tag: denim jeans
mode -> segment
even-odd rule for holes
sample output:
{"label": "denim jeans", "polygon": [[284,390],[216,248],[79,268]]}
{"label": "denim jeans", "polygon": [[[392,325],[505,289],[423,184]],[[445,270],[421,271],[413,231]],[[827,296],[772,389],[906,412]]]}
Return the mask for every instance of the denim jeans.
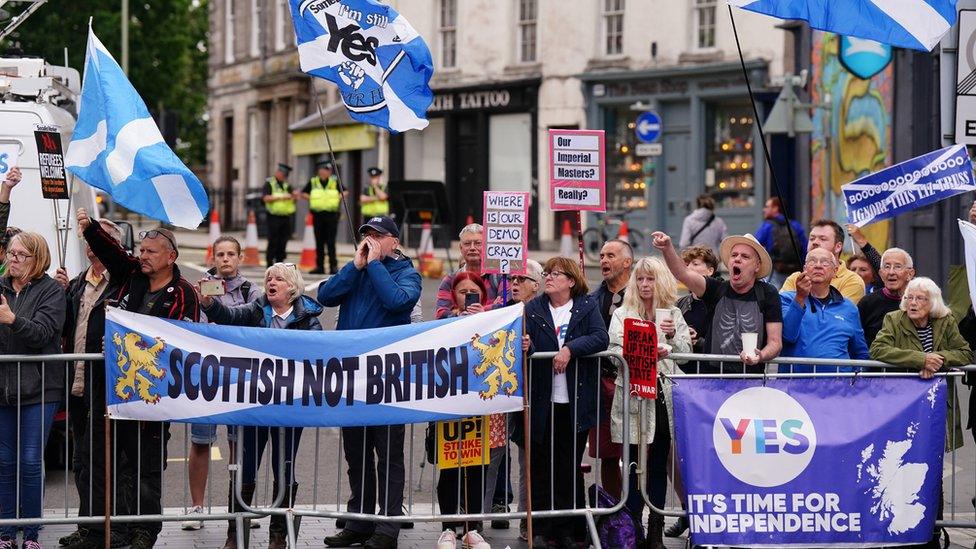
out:
{"label": "denim jeans", "polygon": [[[9,434],[0,437],[0,518],[40,518],[42,510],[43,482],[42,460],[45,446],[59,403],[48,403],[19,406],[19,429],[18,433],[18,406],[0,406],[0,432]],[[22,524],[25,541],[38,539],[38,524]],[[16,537],[17,526],[0,527],[0,538],[11,540]],[[18,466],[19,470],[19,503],[17,499]]]}

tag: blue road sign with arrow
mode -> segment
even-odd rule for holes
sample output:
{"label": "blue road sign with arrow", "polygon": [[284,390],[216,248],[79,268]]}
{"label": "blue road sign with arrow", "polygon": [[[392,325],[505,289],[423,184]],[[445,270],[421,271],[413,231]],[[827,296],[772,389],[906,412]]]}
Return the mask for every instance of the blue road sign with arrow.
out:
{"label": "blue road sign with arrow", "polygon": [[657,141],[661,134],[663,126],[660,116],[655,111],[647,111],[638,116],[635,123],[635,131],[637,139],[642,142],[648,143]]}

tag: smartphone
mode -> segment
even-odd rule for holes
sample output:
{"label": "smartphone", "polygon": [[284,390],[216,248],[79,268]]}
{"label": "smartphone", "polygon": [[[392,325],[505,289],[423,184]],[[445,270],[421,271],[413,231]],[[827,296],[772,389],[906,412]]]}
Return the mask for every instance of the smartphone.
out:
{"label": "smartphone", "polygon": [[465,294],[465,309],[471,306],[480,302],[480,295],[472,293],[467,293],[469,294]]}
{"label": "smartphone", "polygon": [[207,280],[201,281],[200,288],[201,295],[209,297],[222,296],[226,294],[224,281],[220,279],[211,279]]}

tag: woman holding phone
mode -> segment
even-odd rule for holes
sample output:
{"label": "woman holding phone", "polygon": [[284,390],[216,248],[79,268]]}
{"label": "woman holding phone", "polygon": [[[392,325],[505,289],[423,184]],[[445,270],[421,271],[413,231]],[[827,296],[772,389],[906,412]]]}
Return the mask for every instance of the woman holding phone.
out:
{"label": "woman holding phone", "polygon": [[[201,307],[211,322],[222,325],[260,327],[295,330],[323,330],[318,318],[323,310],[323,306],[310,297],[303,295],[304,283],[302,276],[295,265],[290,263],[275,263],[265,271],[264,295],[250,303],[228,307],[219,300],[202,292],[200,299]],[[272,452],[272,464],[279,464],[282,453],[286,454],[285,478],[279,478],[278,466],[272,467],[275,495],[284,487],[288,487],[284,504],[290,506],[294,501],[298,486],[293,468],[303,428],[285,428],[284,449],[281,445],[278,428],[244,426],[239,442],[243,445],[243,477],[241,491],[244,502],[250,504],[254,495],[257,473],[265,448],[270,440]],[[269,533],[269,549],[286,549],[286,524],[284,515],[272,515]],[[224,549],[236,549],[236,521],[230,520]],[[233,512],[241,511],[235,498],[231,495],[229,505]]]}

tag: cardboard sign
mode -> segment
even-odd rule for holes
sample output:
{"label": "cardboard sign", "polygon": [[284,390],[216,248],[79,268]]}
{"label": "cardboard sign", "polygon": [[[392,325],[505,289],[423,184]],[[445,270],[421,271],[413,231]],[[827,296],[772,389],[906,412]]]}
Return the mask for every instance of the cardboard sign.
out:
{"label": "cardboard sign", "polygon": [[604,130],[563,130],[549,129],[549,140],[550,205],[553,211],[579,210],[598,211],[606,211],[605,139]]}
{"label": "cardboard sign", "polygon": [[526,269],[529,196],[528,192],[515,192],[485,191],[484,196],[484,233],[482,255],[482,273],[524,274]]}
{"label": "cardboard sign", "polygon": [[42,194],[45,199],[68,199],[69,197],[64,165],[63,151],[60,133],[55,128],[47,127],[39,127],[34,131],[38,153],[38,157]]}
{"label": "cardboard sign", "polygon": [[439,470],[479,465],[485,465],[489,463],[489,446],[488,442],[489,426],[489,416],[478,416],[455,421],[444,421],[436,423],[437,435],[437,466]]}
{"label": "cardboard sign", "polygon": [[656,327],[654,323],[634,318],[627,318],[624,322],[623,355],[628,364],[630,375],[630,394],[649,399],[655,399],[657,395],[657,346],[658,342]]}
{"label": "cardboard sign", "polygon": [[20,148],[19,143],[0,143],[0,181],[3,181],[10,169],[17,166]]}

